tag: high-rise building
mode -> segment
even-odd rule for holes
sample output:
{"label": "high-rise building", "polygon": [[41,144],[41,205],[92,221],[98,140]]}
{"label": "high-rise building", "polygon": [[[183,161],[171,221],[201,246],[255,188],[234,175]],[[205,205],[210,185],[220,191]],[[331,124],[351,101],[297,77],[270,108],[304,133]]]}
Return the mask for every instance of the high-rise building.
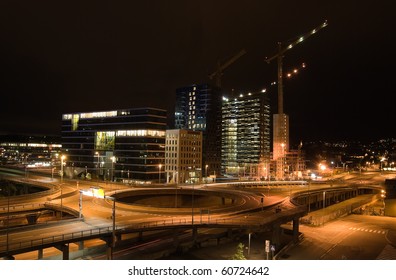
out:
{"label": "high-rise building", "polygon": [[222,144],[221,148],[222,154],[222,172],[227,175],[261,178],[267,178],[270,174],[270,108],[268,94],[264,92],[256,92],[254,93],[240,94],[238,97],[232,98],[223,97],[222,114]]}
{"label": "high-rise building", "polygon": [[169,183],[185,183],[200,182],[202,175],[202,131],[197,131],[182,129],[166,130],[165,164],[166,182]]}
{"label": "high-rise building", "polygon": [[275,177],[278,179],[284,179],[285,174],[286,170],[285,169],[287,165],[286,162],[287,155],[289,151],[289,116],[283,113],[279,114],[274,114],[273,117],[273,161],[275,168],[276,172]]}
{"label": "high-rise building", "polygon": [[219,175],[221,171],[221,152],[219,147],[221,146],[221,93],[219,88],[206,84],[195,84],[188,86],[176,89],[175,122],[175,129],[187,129],[197,131],[202,131],[203,135],[203,147],[202,164],[199,168],[207,170],[210,175]]}
{"label": "high-rise building", "polygon": [[62,152],[65,157],[65,175],[71,177],[79,177],[90,176],[107,180],[157,182],[163,172],[160,166],[164,163],[165,147],[165,135],[167,114],[165,110],[153,108],[137,108],[106,111],[62,114]]}

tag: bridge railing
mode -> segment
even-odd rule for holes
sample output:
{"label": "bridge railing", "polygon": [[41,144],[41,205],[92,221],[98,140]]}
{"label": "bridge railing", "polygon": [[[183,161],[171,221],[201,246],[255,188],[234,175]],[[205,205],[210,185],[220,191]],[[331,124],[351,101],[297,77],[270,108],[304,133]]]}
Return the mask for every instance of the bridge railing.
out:
{"label": "bridge railing", "polygon": [[[268,225],[278,219],[295,215],[301,212],[304,207],[297,207],[299,208],[285,210],[270,216],[264,216],[260,217],[247,215],[236,217],[211,217],[207,214],[203,214],[201,220],[201,215],[194,216],[194,226],[213,226],[220,225],[224,227],[236,227],[240,228],[252,226],[257,227]],[[113,226],[107,226],[105,227],[95,228],[79,231],[35,239],[17,242],[0,242],[0,256],[9,251],[14,251],[59,243],[63,242],[68,243],[80,238],[84,238],[88,239],[95,236],[99,237],[113,232]],[[121,233],[128,230],[150,229],[162,227],[162,228],[178,226],[192,226],[192,218],[181,218],[179,219],[169,219],[160,221],[146,222],[138,223],[128,227],[122,226],[116,226],[114,231]],[[5,235],[2,235],[2,239],[4,240]]]}
{"label": "bridge railing", "polygon": [[29,248],[52,244],[59,242],[64,242],[66,243],[76,239],[81,238],[95,236],[99,236],[103,234],[107,234],[112,232],[113,228],[111,225],[107,227],[95,228],[87,230],[80,231],[68,233],[35,239],[17,242],[1,242],[0,245],[0,254],[8,251],[12,251]]}

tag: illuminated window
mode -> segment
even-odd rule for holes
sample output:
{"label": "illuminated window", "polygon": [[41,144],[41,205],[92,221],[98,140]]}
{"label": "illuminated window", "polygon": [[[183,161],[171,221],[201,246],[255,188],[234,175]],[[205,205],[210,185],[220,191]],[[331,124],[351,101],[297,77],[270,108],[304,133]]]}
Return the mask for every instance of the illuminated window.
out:
{"label": "illuminated window", "polygon": [[72,131],[74,131],[78,129],[79,115],[77,114],[73,114],[73,117],[71,121],[72,123]]}
{"label": "illuminated window", "polygon": [[98,132],[96,133],[95,144],[95,150],[114,150],[115,140],[115,132],[113,131],[106,131],[104,132]]}

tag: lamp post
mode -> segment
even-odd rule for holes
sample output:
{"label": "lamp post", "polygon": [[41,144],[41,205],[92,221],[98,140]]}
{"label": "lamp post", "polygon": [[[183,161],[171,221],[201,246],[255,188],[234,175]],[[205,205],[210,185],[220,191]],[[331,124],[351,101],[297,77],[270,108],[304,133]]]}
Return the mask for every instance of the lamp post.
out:
{"label": "lamp post", "polygon": [[96,173],[97,171],[97,175],[99,178],[99,172],[100,174],[99,169],[99,159],[100,161],[99,155],[99,151],[98,153],[96,150],[95,155],[97,158],[96,171],[97,169]]}
{"label": "lamp post", "polygon": [[162,164],[159,164],[159,174],[158,172],[159,176],[159,181],[158,181],[160,184],[161,180],[161,172]]}
{"label": "lamp post", "polygon": [[114,177],[114,164],[116,160],[116,157],[114,156],[111,157],[112,165],[112,170],[111,177],[111,181],[113,181]]}
{"label": "lamp post", "polygon": [[55,168],[54,166],[52,169],[51,167],[51,181],[53,181],[54,176],[54,172]]}
{"label": "lamp post", "polygon": [[325,200],[325,196],[326,192],[324,190],[323,193],[323,209],[325,209],[325,203],[326,205]]}
{"label": "lamp post", "polygon": [[206,179],[205,180],[207,184],[208,175],[207,171],[208,167],[208,165],[205,165],[205,175]]}
{"label": "lamp post", "polygon": [[310,181],[308,181],[308,214],[310,211]]}
{"label": "lamp post", "polygon": [[65,157],[63,154],[61,157],[61,183],[63,183],[63,176],[64,170],[63,165],[64,167],[64,161]]}
{"label": "lamp post", "polygon": [[250,252],[251,242],[251,233],[249,233],[248,237],[249,235],[248,244],[248,256],[250,256]]}
{"label": "lamp post", "polygon": [[63,154],[61,157],[61,182],[60,187],[61,195],[60,199],[61,197],[61,206],[60,219],[64,218],[63,217],[63,191],[62,187],[63,179],[64,167],[63,169],[64,163],[64,161],[66,157]]}
{"label": "lamp post", "polygon": [[[194,224],[194,183],[195,171],[194,173],[194,177],[191,176],[190,178],[192,179],[192,227]],[[193,170],[192,168],[191,170]]]}

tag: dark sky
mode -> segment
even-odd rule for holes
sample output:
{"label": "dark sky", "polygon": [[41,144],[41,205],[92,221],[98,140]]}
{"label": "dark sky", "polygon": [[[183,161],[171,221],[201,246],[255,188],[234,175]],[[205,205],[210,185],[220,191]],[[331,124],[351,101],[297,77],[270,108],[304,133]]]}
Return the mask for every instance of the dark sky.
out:
{"label": "dark sky", "polygon": [[39,1],[1,0],[0,5],[0,90],[1,96],[0,133],[59,135],[61,113],[82,112],[150,106],[166,109],[173,114],[176,88],[192,84],[209,82],[208,75],[215,70],[218,61],[225,61],[244,48],[247,53],[225,70],[221,81],[225,91],[253,91],[269,87],[272,102],[276,104],[276,88],[268,85],[276,79],[276,60],[267,65],[265,58],[275,54],[278,41],[285,42],[309,31],[327,20],[328,26],[286,53],[284,60],[284,72],[305,62],[307,67],[295,77],[284,82],[284,108],[290,119],[290,132],[292,141],[352,139],[369,140],[395,136],[395,87],[390,82],[395,79],[395,1],[326,1],[264,0],[224,1],[203,0],[195,1],[142,1]]}

